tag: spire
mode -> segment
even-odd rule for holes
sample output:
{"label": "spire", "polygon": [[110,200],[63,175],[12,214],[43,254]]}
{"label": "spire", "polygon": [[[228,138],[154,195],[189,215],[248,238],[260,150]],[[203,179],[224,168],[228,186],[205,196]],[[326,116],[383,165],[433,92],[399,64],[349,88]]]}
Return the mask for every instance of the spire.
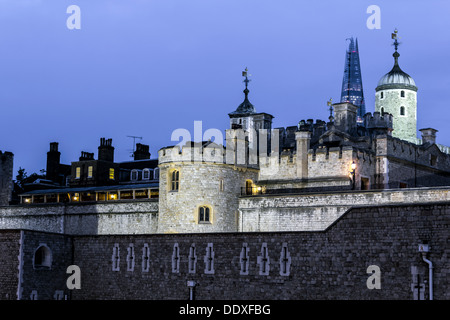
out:
{"label": "spire", "polygon": [[248,74],[248,70],[246,67],[244,71],[242,71],[242,76],[246,78],[242,81],[245,83],[245,88],[243,92],[244,92],[245,96],[244,100],[238,107],[235,112],[229,113],[232,114],[250,114],[255,113],[255,109],[253,105],[250,102],[248,98],[248,94],[249,92],[248,88],[248,84],[251,80],[247,78],[252,75]]}
{"label": "spire", "polygon": [[348,38],[349,42],[348,50],[346,51],[345,60],[344,76],[343,76],[341,96],[341,102],[348,102],[353,104],[358,107],[358,118],[362,120],[365,113],[365,105],[362,82],[362,78],[360,64],[359,55],[358,40],[353,38]]}

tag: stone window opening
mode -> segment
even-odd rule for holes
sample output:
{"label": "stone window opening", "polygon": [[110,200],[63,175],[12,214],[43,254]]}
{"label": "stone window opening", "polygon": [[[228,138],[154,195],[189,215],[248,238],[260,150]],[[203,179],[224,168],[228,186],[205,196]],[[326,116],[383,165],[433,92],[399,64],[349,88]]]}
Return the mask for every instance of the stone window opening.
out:
{"label": "stone window opening", "polygon": [[195,273],[196,271],[196,264],[197,260],[196,249],[195,244],[192,244],[189,249],[189,253],[188,272],[191,273]]}
{"label": "stone window opening", "polygon": [[403,99],[405,96],[405,91],[402,90],[400,93],[400,95]]}
{"label": "stone window opening", "polygon": [[248,275],[249,273],[249,249],[247,243],[243,243],[240,256],[240,275]]}
{"label": "stone window opening", "polygon": [[173,248],[172,259],[172,272],[175,273],[179,273],[179,264],[180,260],[179,249],[178,243],[175,243]]}
{"label": "stone window opening", "polygon": [[205,266],[204,274],[214,274],[214,256],[213,243],[208,243],[207,247],[206,248],[206,254],[204,258]]}
{"label": "stone window opening", "polygon": [[209,206],[203,205],[205,206],[200,206],[198,209],[198,222],[200,223],[204,223],[206,224],[211,223],[211,209]]}
{"label": "stone window opening", "polygon": [[142,259],[142,271],[145,272],[149,272],[150,260],[150,251],[149,247],[147,243],[145,243],[142,252],[143,250]]}
{"label": "stone window opening", "polygon": [[288,250],[287,243],[283,243],[280,255],[280,275],[283,276],[288,276],[290,275],[290,271],[291,259],[290,253]]}
{"label": "stone window opening", "polygon": [[112,262],[112,271],[120,271],[120,251],[119,244],[117,243],[115,243],[113,247]]}
{"label": "stone window opening", "polygon": [[173,191],[178,191],[179,189],[179,171],[177,170],[173,170],[170,175],[170,190]]}
{"label": "stone window opening", "polygon": [[383,99],[384,99],[384,92],[380,92],[380,98]]}
{"label": "stone window opening", "polygon": [[384,108],[385,107],[381,107],[381,115],[383,115],[385,113]]}
{"label": "stone window opening", "polygon": [[270,267],[270,259],[269,257],[267,243],[263,243],[261,247],[261,254],[262,255],[258,256],[257,262],[260,268],[259,273],[261,275],[269,275]]}
{"label": "stone window opening", "polygon": [[401,116],[405,116],[405,108],[406,107],[402,106],[400,108],[400,114]]}
{"label": "stone window opening", "polygon": [[134,271],[135,262],[134,245],[130,243],[127,249],[128,252],[127,257],[127,271]]}
{"label": "stone window opening", "polygon": [[45,244],[40,244],[38,248],[36,250],[34,254],[33,265],[34,263],[34,269],[51,269],[52,261],[52,253],[48,246]]}

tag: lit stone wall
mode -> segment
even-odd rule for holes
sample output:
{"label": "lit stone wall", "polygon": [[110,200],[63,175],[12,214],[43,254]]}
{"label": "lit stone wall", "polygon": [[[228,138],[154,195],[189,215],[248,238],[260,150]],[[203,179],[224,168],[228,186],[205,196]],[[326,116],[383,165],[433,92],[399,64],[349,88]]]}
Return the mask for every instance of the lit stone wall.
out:
{"label": "lit stone wall", "polygon": [[158,204],[157,200],[135,200],[131,201],[119,200],[114,202],[104,203],[48,204],[22,205],[0,207],[0,229],[25,229],[58,233],[73,234],[126,234],[149,233],[156,233],[157,229],[158,208]]}
{"label": "lit stone wall", "polygon": [[[384,111],[393,115],[393,129],[392,136],[415,143],[417,142],[417,92],[406,89],[384,89],[376,92],[375,103],[375,112],[381,112],[382,107]],[[400,108],[405,106],[405,115],[400,115]],[[405,91],[405,97],[401,97],[401,91]],[[383,92],[383,98],[381,98],[381,92]]]}
{"label": "lit stone wall", "polygon": [[448,187],[427,188],[359,191],[355,192],[351,191],[340,192],[281,195],[266,195],[246,197],[241,197],[239,201],[239,230],[245,232],[292,231],[317,231],[324,230],[332,224],[352,207],[365,206],[390,205],[409,203],[430,203],[450,200],[450,191]]}
{"label": "lit stone wall", "polygon": [[[168,162],[160,165],[160,188],[158,233],[208,232],[237,232],[238,199],[247,180],[255,181],[257,177],[257,170],[253,169],[217,163]],[[211,216],[211,223],[200,223],[198,217],[199,206],[209,206]],[[173,170],[179,170],[179,191],[171,191],[170,177]]]}

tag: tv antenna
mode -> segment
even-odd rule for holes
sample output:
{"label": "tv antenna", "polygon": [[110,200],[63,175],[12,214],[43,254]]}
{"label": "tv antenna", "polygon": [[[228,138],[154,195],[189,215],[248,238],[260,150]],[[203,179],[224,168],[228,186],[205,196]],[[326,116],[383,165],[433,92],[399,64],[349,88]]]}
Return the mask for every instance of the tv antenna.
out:
{"label": "tv antenna", "polygon": [[136,139],[138,139],[142,140],[143,138],[144,137],[134,136],[129,136],[131,135],[127,136],[128,137],[133,138],[133,144],[132,153],[130,157],[134,157],[135,148],[136,144]]}

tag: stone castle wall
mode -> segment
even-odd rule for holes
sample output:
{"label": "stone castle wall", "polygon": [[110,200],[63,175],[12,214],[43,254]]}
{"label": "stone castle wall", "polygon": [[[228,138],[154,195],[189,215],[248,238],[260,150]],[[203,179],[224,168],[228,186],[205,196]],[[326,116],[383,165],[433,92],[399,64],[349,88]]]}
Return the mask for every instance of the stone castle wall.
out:
{"label": "stone castle wall", "polygon": [[[450,218],[450,202],[441,203],[353,208],[324,231],[310,232],[270,232],[240,233],[70,236],[24,231],[22,291],[22,299],[28,299],[34,289],[40,299],[52,299],[56,291],[62,292],[71,299],[168,299],[187,300],[189,296],[187,281],[195,281],[194,297],[198,300],[265,300],[352,299],[381,300],[396,299],[410,300],[417,296],[416,287],[422,287],[421,295],[427,300],[429,290],[428,267],[418,250],[419,244],[427,243],[430,248],[427,258],[433,262],[433,282],[434,300],[450,300],[448,258],[450,251],[448,244],[448,222]],[[55,267],[48,270],[34,270],[29,267],[33,251],[44,241],[54,253]],[[78,265],[81,271],[81,290],[68,290],[63,280],[70,276],[64,272],[68,264]],[[370,289],[367,285],[371,273],[370,266],[377,266],[380,271],[380,289]],[[18,231],[7,235],[0,244],[4,247],[18,242]],[[4,300],[6,287],[0,286],[0,297]]]}
{"label": "stone castle wall", "polygon": [[148,233],[156,233],[158,220],[158,204],[157,200],[135,200],[131,201],[119,200],[112,203],[79,203],[73,204],[67,203],[49,204],[21,205],[0,207],[0,229],[25,229],[57,233],[74,234],[125,234]]}
{"label": "stone castle wall", "polygon": [[294,194],[284,195],[265,195],[239,198],[239,230],[245,232],[268,232],[291,231],[317,231],[326,229],[352,207],[361,206],[396,205],[406,203],[429,203],[445,201],[450,201],[450,193],[448,187],[436,188],[403,189],[391,190],[347,191],[339,192]]}

